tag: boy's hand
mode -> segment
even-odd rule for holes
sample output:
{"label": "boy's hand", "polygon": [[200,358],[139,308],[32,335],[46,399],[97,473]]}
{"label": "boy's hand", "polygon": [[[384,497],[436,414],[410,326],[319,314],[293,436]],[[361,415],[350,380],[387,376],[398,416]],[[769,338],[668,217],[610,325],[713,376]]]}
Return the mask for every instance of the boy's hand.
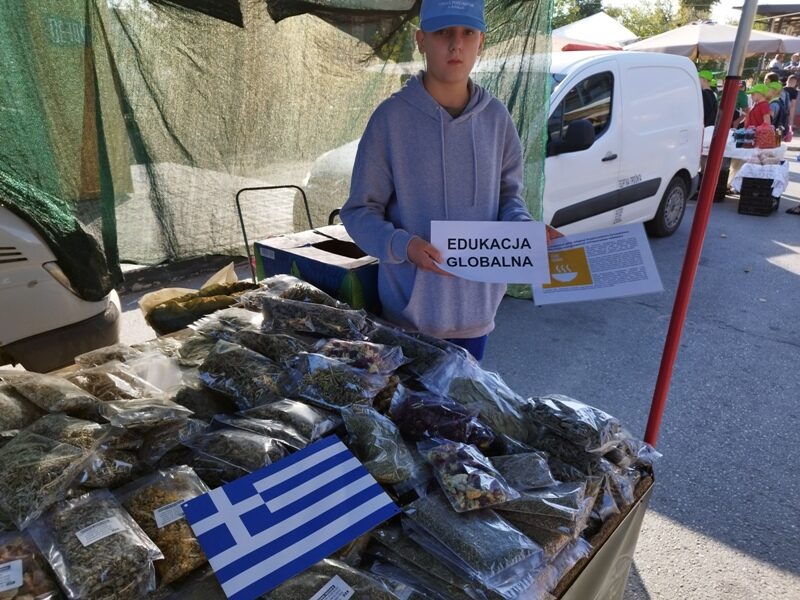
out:
{"label": "boy's hand", "polygon": [[555,240],[565,236],[561,232],[554,228],[549,225],[546,225],[546,231],[547,241],[548,245]]}
{"label": "boy's hand", "polygon": [[433,245],[418,237],[414,237],[409,243],[407,250],[408,259],[419,268],[423,270],[437,273],[441,275],[452,276],[451,274],[441,269],[436,263],[444,262],[441,254]]}

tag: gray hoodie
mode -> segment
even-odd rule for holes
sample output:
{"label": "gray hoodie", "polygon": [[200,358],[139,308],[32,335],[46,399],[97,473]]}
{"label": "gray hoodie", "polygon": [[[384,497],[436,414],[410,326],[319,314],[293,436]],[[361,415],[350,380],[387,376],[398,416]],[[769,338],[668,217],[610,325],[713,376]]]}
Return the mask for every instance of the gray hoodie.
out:
{"label": "gray hoodie", "polygon": [[419,270],[407,257],[407,246],[414,235],[430,242],[430,221],[435,220],[495,221],[518,221],[531,219],[521,197],[523,163],[521,143],[505,105],[478,86],[469,81],[470,99],[463,113],[454,118],[436,102],[423,86],[421,72],[375,110],[360,141],[352,175],[350,195],[341,212],[341,218],[349,234],[364,251],[380,259],[379,292],[385,318],[405,328],[443,338],[472,338],[488,334],[494,327],[494,317],[505,290],[505,285],[480,283]]}

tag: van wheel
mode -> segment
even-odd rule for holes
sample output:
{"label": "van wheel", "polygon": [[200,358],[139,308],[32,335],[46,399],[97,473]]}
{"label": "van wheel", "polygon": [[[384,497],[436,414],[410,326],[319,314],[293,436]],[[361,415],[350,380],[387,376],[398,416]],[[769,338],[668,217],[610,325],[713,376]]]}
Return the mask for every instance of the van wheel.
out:
{"label": "van wheel", "polygon": [[671,235],[677,230],[681,223],[685,212],[688,193],[685,181],[679,176],[675,176],[669,183],[653,219],[645,224],[647,230],[650,235],[657,237],[666,237]]}

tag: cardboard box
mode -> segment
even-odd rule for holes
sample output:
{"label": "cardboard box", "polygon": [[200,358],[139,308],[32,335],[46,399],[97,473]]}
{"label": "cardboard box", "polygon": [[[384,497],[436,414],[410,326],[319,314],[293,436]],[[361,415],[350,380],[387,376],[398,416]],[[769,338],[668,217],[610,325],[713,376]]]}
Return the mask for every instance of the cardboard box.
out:
{"label": "cardboard box", "polygon": [[258,279],[278,274],[291,274],[321,289],[332,296],[356,309],[365,308],[372,313],[378,313],[380,309],[377,285],[378,259],[365,254],[351,239],[342,225],[334,225],[301,232],[279,236],[253,243]]}

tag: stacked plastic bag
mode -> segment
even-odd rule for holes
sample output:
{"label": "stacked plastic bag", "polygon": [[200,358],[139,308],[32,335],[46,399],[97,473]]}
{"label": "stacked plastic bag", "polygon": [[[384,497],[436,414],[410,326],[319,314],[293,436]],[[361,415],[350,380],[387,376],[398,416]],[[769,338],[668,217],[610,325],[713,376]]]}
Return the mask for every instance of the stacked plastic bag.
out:
{"label": "stacked plastic bag", "polygon": [[81,356],[63,376],[0,370],[0,531],[0,567],[13,561],[21,576],[8,584],[9,598],[55,599],[61,590],[69,599],[224,598],[180,509],[182,502],[266,466],[327,435],[338,435],[404,510],[399,516],[271,592],[265,598],[309,598],[336,575],[365,598],[469,599],[547,599],[566,573],[591,554],[593,537],[606,522],[636,501],[638,483],[651,475],[655,451],[629,434],[615,418],[601,410],[560,395],[525,399],[511,390],[497,374],[486,372],[460,347],[422,335],[406,333],[340,303],[299,279],[278,275],[240,298],[240,306],[217,311],[179,334],[132,347],[120,344]]}

